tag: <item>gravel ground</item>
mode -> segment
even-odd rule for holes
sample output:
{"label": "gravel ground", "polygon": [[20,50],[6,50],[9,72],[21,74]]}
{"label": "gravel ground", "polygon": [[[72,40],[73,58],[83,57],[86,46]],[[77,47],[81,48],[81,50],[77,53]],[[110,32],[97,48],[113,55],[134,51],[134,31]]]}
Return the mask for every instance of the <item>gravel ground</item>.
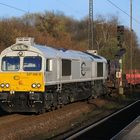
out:
{"label": "gravel ground", "polygon": [[60,133],[62,133],[70,129],[75,128],[80,126],[80,123],[86,124],[87,120],[90,120],[94,118],[95,121],[122,107],[126,105],[129,101],[120,99],[116,100],[116,97],[111,99],[110,98],[106,99],[95,99],[90,101],[89,103],[85,102],[79,102],[64,106],[63,108],[54,111],[39,115],[28,115],[14,114],[0,117],[0,140],[28,140],[41,140],[48,139]]}

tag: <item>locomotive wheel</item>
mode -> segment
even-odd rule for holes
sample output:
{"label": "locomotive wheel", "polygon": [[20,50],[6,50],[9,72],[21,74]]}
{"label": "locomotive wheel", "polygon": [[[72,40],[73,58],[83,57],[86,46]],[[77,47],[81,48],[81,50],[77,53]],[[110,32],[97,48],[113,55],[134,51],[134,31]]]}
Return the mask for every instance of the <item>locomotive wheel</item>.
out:
{"label": "locomotive wheel", "polygon": [[35,113],[35,114],[39,115],[45,113],[46,111],[46,109],[42,108],[44,109],[42,109]]}
{"label": "locomotive wheel", "polygon": [[51,107],[51,111],[53,111],[57,109],[55,108],[57,107],[53,106]]}

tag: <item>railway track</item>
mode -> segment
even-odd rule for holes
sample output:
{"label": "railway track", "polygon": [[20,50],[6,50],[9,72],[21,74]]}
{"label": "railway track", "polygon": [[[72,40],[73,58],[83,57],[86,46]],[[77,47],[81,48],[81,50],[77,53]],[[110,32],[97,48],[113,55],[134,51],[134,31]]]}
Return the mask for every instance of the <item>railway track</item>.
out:
{"label": "railway track", "polygon": [[91,125],[81,129],[81,130],[72,134],[68,133],[68,135],[66,134],[61,135],[56,138],[56,137],[53,139],[62,139],[71,140],[75,139],[86,140],[92,140],[90,139],[99,140],[108,140],[113,138],[113,136],[114,136],[126,126],[130,123],[136,118],[140,115],[139,108],[140,104],[140,100],[139,100],[135,102],[122,109],[99,121]]}
{"label": "railway track", "polygon": [[15,122],[19,120],[21,120],[27,117],[28,116],[17,114],[12,114],[8,115],[5,115],[0,117],[0,128],[2,128],[2,127],[10,124],[11,123]]}
{"label": "railway track", "polygon": [[0,111],[0,128],[2,128],[6,126],[8,126],[12,123],[16,122],[28,117],[28,115],[18,114],[12,114],[4,112],[1,110]]}
{"label": "railway track", "polygon": [[[61,109],[45,113],[40,115],[22,114],[7,114],[3,115],[1,111],[0,120],[0,140],[7,139],[20,139],[21,137],[24,139],[35,139],[39,134],[39,138],[42,137],[42,133],[46,135],[49,135],[46,133],[48,133],[55,130],[57,128],[59,128],[69,123],[69,121],[68,120],[75,119],[76,115],[78,116],[83,112],[89,111],[89,105],[85,102],[77,102],[79,103],[75,103],[65,106],[62,108]],[[65,120],[65,124],[64,122]],[[81,107],[83,108],[80,108]],[[67,121],[66,119],[67,118]]]}
{"label": "railway track", "polygon": [[[48,136],[48,132],[51,132],[55,130],[59,130],[61,127],[61,130],[59,134],[58,132],[58,135],[66,131],[62,131],[64,126],[68,126],[72,124],[73,123],[69,123],[70,121],[75,120],[76,116],[79,118],[78,116],[79,116],[83,113],[90,111],[96,108],[96,104],[98,109],[98,104],[104,106],[104,105],[106,101],[99,99],[97,100],[93,100],[90,105],[84,102],[80,102],[68,105],[59,110],[57,110],[39,115],[11,114],[1,114],[0,117],[0,139],[17,139],[21,137],[25,139],[28,138],[28,139],[32,138],[32,139],[36,138],[37,135],[39,139],[41,137],[44,135],[43,139],[44,138],[47,138],[50,134]],[[74,133],[69,132],[67,136],[67,134],[62,136],[63,137],[56,138],[57,140],[60,139],[69,139]],[[74,129],[77,127],[69,127],[71,128],[75,131]],[[52,132],[51,136],[54,137]],[[91,124],[90,120],[89,122],[89,123]],[[105,118],[104,118],[105,120],[107,119]],[[100,131],[99,129],[98,133]],[[68,130],[70,129],[65,129]],[[81,131],[83,130],[82,128]]]}

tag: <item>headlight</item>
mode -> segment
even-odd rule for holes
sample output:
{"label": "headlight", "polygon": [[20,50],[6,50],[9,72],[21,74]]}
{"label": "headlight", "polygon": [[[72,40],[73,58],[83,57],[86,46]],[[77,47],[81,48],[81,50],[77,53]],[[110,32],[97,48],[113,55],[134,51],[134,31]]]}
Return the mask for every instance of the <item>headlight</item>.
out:
{"label": "headlight", "polygon": [[1,88],[5,88],[3,87],[5,86],[3,82],[1,85]]}
{"label": "headlight", "polygon": [[36,88],[37,85],[34,83],[33,85],[32,83],[32,88]]}
{"label": "headlight", "polygon": [[38,83],[37,86],[39,89],[41,86],[41,84]]}
{"label": "headlight", "polygon": [[7,83],[5,84],[6,88],[9,88],[10,86],[11,85]]}

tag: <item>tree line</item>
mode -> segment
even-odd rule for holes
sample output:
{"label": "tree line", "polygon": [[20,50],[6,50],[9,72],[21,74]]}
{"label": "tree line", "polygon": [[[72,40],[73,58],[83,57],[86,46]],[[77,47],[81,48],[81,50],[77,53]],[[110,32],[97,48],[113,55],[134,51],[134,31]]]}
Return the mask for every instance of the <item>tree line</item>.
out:
{"label": "tree line", "polygon": [[[35,42],[39,44],[43,44],[57,48],[61,48],[79,50],[84,51],[88,50],[88,17],[86,17],[80,20],[77,20],[71,17],[65,16],[63,13],[59,12],[56,13],[52,12],[45,12],[43,13],[39,13],[27,14],[22,17],[18,18],[12,17],[14,18],[2,18],[0,21],[0,51],[1,51],[5,48],[15,43],[16,36],[17,37],[33,37],[35,38]],[[121,24],[120,23],[119,20],[117,16],[112,16],[108,18],[101,15],[98,15],[94,21],[93,23],[94,27],[94,49],[98,50],[98,54],[102,55],[108,59],[115,59],[115,55],[120,48],[117,45],[117,25]],[[124,61],[125,61],[124,67],[129,70],[130,62],[130,55],[132,54],[133,59],[133,68],[138,69],[140,69],[140,63],[137,61],[140,60],[140,51],[137,37],[134,31],[132,34],[132,37],[129,28],[125,27],[124,36],[123,48],[127,49],[126,50],[126,53],[124,57]],[[132,45],[132,53],[131,52],[131,43]]]}

